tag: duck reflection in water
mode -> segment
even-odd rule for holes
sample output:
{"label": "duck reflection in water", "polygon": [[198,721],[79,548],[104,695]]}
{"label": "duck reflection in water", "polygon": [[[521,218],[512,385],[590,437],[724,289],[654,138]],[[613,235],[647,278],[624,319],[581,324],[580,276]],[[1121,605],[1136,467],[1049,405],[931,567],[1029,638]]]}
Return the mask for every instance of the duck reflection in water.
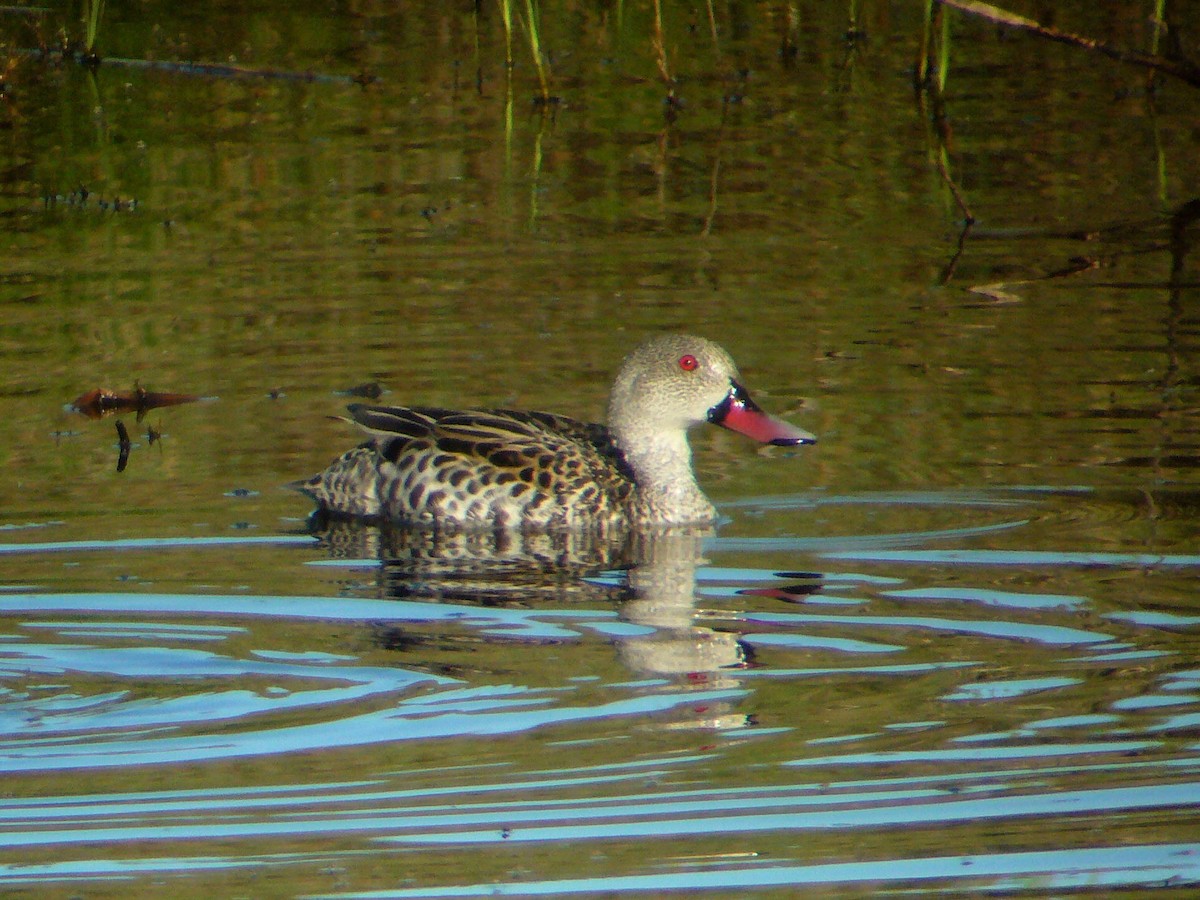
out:
{"label": "duck reflection in water", "polygon": [[[318,501],[312,529],[335,556],[382,560],[383,592],[388,596],[486,604],[534,605],[541,601],[624,600],[624,619],[654,628],[653,638],[628,638],[621,643],[623,659],[636,671],[665,674],[710,671],[742,659],[736,638],[693,626],[695,579],[702,541],[717,520],[716,510],[696,482],[686,431],[705,422],[737,431],[765,444],[796,446],[815,442],[813,435],[763,412],[751,398],[730,355],[709,340],[670,334],[641,344],[623,362],[611,390],[607,426],[582,422],[555,414],[498,409],[469,410],[353,404],[349,418],[368,432],[368,440],[338,458],[320,474],[292,486]],[[629,573],[621,583],[593,577],[615,569]]]}
{"label": "duck reflection in water", "polygon": [[[396,526],[391,523],[332,517],[317,512],[309,521],[310,529],[333,560],[370,565],[370,581],[355,580],[352,591],[389,599],[551,611],[618,607],[620,621],[644,627],[616,637],[620,657],[632,672],[649,675],[687,675],[713,671],[744,662],[744,652],[736,633],[719,632],[695,623],[697,569],[704,564],[701,545],[715,530],[706,526],[683,526],[602,534],[593,532],[449,531]],[[404,644],[398,632],[380,636],[381,643]]]}

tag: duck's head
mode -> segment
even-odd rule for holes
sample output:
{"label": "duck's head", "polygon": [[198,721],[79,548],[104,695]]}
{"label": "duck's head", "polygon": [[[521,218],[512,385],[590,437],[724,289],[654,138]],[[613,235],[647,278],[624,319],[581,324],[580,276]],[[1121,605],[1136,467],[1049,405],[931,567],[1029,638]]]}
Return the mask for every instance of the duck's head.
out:
{"label": "duck's head", "polygon": [[763,443],[786,446],[816,443],[816,438],[810,433],[769,415],[756,405],[741,383],[736,365],[725,350],[707,339],[683,335],[667,335],[650,340],[637,347],[625,360],[614,383],[609,406],[609,425],[620,440],[635,434],[681,434],[693,425],[708,422],[743,434]]}

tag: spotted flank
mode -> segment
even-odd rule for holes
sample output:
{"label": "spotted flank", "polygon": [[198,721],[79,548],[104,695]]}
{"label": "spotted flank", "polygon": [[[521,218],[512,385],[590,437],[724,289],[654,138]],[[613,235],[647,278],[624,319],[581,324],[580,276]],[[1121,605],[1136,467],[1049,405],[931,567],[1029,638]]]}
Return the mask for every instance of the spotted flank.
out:
{"label": "spotted flank", "polygon": [[625,518],[637,484],[605,427],[545,413],[499,410],[455,411],[432,408],[385,407],[356,404],[349,407],[350,418],[376,437],[346,453],[323,473],[299,486],[326,508],[353,515],[379,517],[400,523],[427,525],[452,522],[463,526],[553,528]]}

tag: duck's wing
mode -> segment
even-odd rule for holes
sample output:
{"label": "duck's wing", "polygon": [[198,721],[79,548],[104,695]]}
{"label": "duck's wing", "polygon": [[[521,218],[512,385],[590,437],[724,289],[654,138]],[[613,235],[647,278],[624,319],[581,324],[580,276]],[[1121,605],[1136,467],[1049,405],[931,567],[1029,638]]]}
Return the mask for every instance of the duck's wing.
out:
{"label": "duck's wing", "polygon": [[385,439],[407,438],[411,439],[426,438],[432,435],[439,420],[455,413],[451,410],[429,407],[410,407],[363,404],[352,404],[347,407],[349,417],[337,417],[356,425],[376,438]]}
{"label": "duck's wing", "polygon": [[351,420],[370,434],[381,454],[394,461],[409,450],[435,451],[480,464],[485,461],[500,470],[516,470],[528,481],[528,468],[607,481],[615,474],[632,482],[632,473],[606,426],[551,413],[502,409],[455,410],[433,407],[403,407],[354,404],[348,407]]}

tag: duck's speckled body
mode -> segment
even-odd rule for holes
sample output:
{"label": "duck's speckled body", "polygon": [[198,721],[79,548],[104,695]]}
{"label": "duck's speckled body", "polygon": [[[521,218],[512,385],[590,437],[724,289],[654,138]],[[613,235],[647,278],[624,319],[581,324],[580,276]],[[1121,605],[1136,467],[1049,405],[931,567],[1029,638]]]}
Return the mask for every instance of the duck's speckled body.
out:
{"label": "duck's speckled body", "polygon": [[356,404],[349,407],[350,418],[373,436],[333,462],[323,473],[293,486],[314,498],[325,511],[351,516],[380,517],[399,523],[455,528],[498,528],[547,529],[620,526],[635,527],[707,523],[715,520],[716,512],[695,481],[685,431],[704,420],[745,433],[765,443],[790,445],[814,442],[813,436],[758,410],[739,383],[736,365],[723,349],[701,338],[670,334],[643,344],[626,358],[611,392],[608,427],[548,413],[507,410],[460,410]]}

